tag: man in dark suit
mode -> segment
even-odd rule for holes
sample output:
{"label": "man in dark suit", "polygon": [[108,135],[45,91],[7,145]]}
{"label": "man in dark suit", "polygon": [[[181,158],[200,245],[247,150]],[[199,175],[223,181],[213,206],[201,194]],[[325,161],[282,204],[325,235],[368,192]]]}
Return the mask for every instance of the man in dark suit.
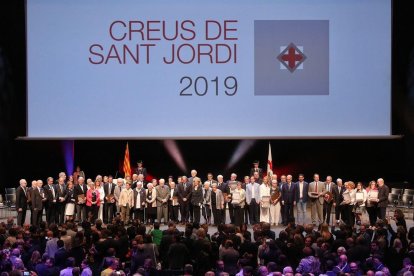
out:
{"label": "man in dark suit", "polygon": [[178,221],[178,212],[179,208],[178,199],[178,189],[176,186],[175,182],[172,182],[168,185],[170,185],[170,197],[168,203],[168,207],[169,211],[168,212],[169,216],[169,220],[174,222],[177,223]]}
{"label": "man in dark suit", "polygon": [[335,219],[337,224],[339,224],[340,220],[340,219],[344,220],[343,211],[344,213],[343,206],[345,206],[340,204],[344,201],[343,196],[343,194],[345,190],[342,179],[338,178],[336,182],[338,182],[332,190],[333,196],[333,205],[335,209]]}
{"label": "man in dark suit", "polygon": [[139,222],[144,222],[145,205],[146,199],[146,193],[142,183],[141,182],[137,182],[137,186],[134,190],[134,196],[133,194],[134,200],[134,219],[138,219]]}
{"label": "man in dark suit", "polygon": [[105,196],[104,200],[103,219],[105,224],[111,223],[114,215],[114,209],[115,201],[114,196],[115,184],[111,182],[106,182],[108,183],[104,183],[103,189],[104,189]]}
{"label": "man in dark suit", "polygon": [[46,197],[45,207],[46,213],[46,220],[49,222],[54,222],[56,219],[56,214],[57,204],[56,206],[57,198],[57,193],[55,187],[53,183],[53,178],[48,176],[47,181],[47,185],[45,185],[44,190]]}
{"label": "man in dark suit", "polygon": [[181,219],[181,223],[185,223],[189,221],[189,207],[191,199],[191,192],[192,184],[189,183],[186,176],[181,177],[181,183],[178,184],[178,198],[180,206]]}
{"label": "man in dark suit", "polygon": [[[78,178],[78,183],[74,188],[74,195],[76,203],[76,220],[79,222],[87,220],[86,201],[86,194],[88,189],[86,183],[85,185],[85,180],[82,176]],[[84,196],[84,200],[80,201],[79,202],[79,198],[80,194]]]}
{"label": "man in dark suit", "polygon": [[253,168],[251,168],[250,172],[250,176],[253,176],[256,171],[260,177],[261,177],[263,173],[263,169],[261,168],[259,168],[259,160],[258,162],[257,160],[253,162]]}
{"label": "man in dark suit", "polygon": [[381,219],[385,219],[386,213],[386,208],[388,204],[389,187],[388,186],[384,184],[384,180],[381,178],[380,177],[377,181],[378,187],[378,200],[377,198],[378,205],[377,203],[378,209],[378,218]]}
{"label": "man in dark suit", "polygon": [[295,188],[296,193],[297,205],[297,224],[303,225],[305,224],[306,210],[306,206],[308,199],[308,188],[309,184],[304,180],[304,175],[299,173],[298,182],[295,183],[296,189]]}
{"label": "man in dark suit", "polygon": [[63,224],[65,215],[64,217],[66,203],[65,199],[66,191],[65,179],[61,176],[58,181],[58,184],[56,184],[55,188],[57,192],[56,214],[55,223],[58,224]]}
{"label": "man in dark suit", "polygon": [[285,217],[287,221],[285,223],[285,227],[289,223],[294,221],[293,209],[296,204],[296,188],[294,184],[293,182],[292,184],[292,176],[288,174],[287,178],[287,182],[282,188],[282,204],[284,207]]}
{"label": "man in dark suit", "polygon": [[33,187],[32,196],[33,219],[33,220],[32,224],[36,226],[42,221],[43,205],[43,203],[47,200],[44,193],[42,186],[43,185],[43,181],[42,180],[38,180],[35,187]]}
{"label": "man in dark suit", "polygon": [[[330,224],[331,210],[334,202],[333,193],[333,192],[336,188],[336,187],[335,183],[332,182],[332,178],[331,176],[327,176],[325,184],[325,195],[323,206],[323,221],[327,223],[328,225]],[[326,195],[327,193],[331,193],[332,195],[332,199],[330,200],[328,200],[328,195]]]}
{"label": "man in dark suit", "polygon": [[19,181],[20,185],[16,190],[16,203],[15,203],[17,214],[18,212],[17,220],[17,224],[21,226],[23,226],[24,223],[26,218],[27,206],[27,183],[25,179],[22,179]]}
{"label": "man in dark suit", "polygon": [[143,167],[143,162],[144,161],[140,160],[137,162],[137,166],[136,173],[138,175],[142,174],[144,178],[144,182],[147,176],[147,169]]}

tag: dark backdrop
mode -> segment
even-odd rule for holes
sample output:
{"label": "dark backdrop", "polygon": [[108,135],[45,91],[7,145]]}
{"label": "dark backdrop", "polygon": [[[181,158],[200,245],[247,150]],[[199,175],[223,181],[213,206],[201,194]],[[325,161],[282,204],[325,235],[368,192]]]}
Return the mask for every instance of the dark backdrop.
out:
{"label": "dark backdrop", "polygon": [[[301,172],[309,179],[314,172],[319,172],[323,177],[327,174],[346,179],[366,181],[383,176],[388,182],[414,181],[414,119],[412,106],[414,101],[413,54],[414,38],[413,34],[414,18],[408,1],[393,1],[392,87],[392,124],[393,134],[403,135],[403,139],[371,140],[359,139],[343,140],[271,140],[274,167],[277,173],[291,173],[295,175]],[[6,186],[16,186],[19,178],[34,179],[44,179],[50,175],[56,177],[58,172],[66,170],[61,141],[27,141],[15,140],[16,136],[26,136],[26,80],[25,21],[24,0],[3,0],[0,4],[0,191]],[[197,141],[183,140],[176,142],[186,164],[188,175],[190,169],[196,168],[203,178],[209,170],[215,174],[222,173],[227,179],[232,171],[242,175],[247,174],[253,160],[261,160],[261,167],[265,168],[268,150],[268,140],[258,140],[240,160],[232,168],[228,168],[229,161],[240,141],[230,140],[221,140]],[[126,141],[74,141],[75,163],[81,165],[88,176],[93,177],[98,173],[115,175],[119,169],[124,153]],[[155,177],[183,174],[165,149],[162,141],[138,141],[129,141],[132,166],[139,159],[143,159],[151,175]],[[381,112],[381,110],[367,110],[367,112]]]}

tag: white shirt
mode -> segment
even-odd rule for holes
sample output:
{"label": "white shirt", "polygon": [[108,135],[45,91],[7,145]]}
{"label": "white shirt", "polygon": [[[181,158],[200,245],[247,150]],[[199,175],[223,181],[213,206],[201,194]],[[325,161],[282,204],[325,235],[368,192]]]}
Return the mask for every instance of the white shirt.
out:
{"label": "white shirt", "polygon": [[138,192],[136,200],[136,208],[141,208],[142,202],[141,204],[140,197],[140,190],[136,189],[137,193]]}
{"label": "white shirt", "polygon": [[304,183],[303,182],[299,182],[299,188],[300,194],[300,198],[303,198],[303,185]]}
{"label": "white shirt", "polygon": [[326,191],[329,192],[331,191],[331,183],[326,183]]}

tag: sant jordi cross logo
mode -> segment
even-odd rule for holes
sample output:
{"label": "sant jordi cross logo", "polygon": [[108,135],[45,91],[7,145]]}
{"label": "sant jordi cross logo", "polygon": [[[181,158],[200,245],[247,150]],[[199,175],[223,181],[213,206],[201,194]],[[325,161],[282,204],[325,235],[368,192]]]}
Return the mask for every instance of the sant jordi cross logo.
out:
{"label": "sant jordi cross logo", "polygon": [[294,43],[290,43],[287,47],[284,48],[278,56],[277,58],[283,66],[287,69],[292,73],[305,61],[307,57],[306,56]]}

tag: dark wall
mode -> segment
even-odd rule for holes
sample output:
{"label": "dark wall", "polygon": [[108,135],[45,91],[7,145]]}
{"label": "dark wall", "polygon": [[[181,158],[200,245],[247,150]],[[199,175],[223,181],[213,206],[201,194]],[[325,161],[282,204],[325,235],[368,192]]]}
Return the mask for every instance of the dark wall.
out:
{"label": "dark wall", "polygon": [[[314,172],[319,172],[323,177],[327,174],[348,179],[367,181],[381,176],[390,181],[414,180],[414,118],[412,110],[414,100],[413,75],[413,42],[412,28],[414,21],[408,1],[393,1],[393,39],[392,68],[393,134],[403,134],[405,138],[397,140],[272,140],[273,160],[276,173],[304,173],[309,179]],[[19,136],[25,136],[26,120],[26,74],[24,1],[8,0],[0,2],[0,181],[0,190],[2,185],[10,186],[16,185],[19,178],[35,179],[56,176],[59,171],[65,170],[65,164],[62,152],[62,143],[58,141],[29,141],[13,140]],[[211,170],[214,174],[221,173],[227,178],[232,171],[242,175],[247,174],[252,161],[257,159],[261,161],[261,167],[266,167],[268,140],[257,140],[243,158],[232,168],[227,168],[229,161],[240,141],[229,140],[215,141],[185,141],[176,141],[188,168],[196,168],[202,177]],[[99,173],[115,175],[122,161],[126,141],[75,141],[75,163],[81,165],[88,175],[92,177]],[[183,174],[164,148],[162,141],[129,141],[132,162],[143,159],[151,174],[155,177]],[[366,112],[381,112],[379,109]]]}

